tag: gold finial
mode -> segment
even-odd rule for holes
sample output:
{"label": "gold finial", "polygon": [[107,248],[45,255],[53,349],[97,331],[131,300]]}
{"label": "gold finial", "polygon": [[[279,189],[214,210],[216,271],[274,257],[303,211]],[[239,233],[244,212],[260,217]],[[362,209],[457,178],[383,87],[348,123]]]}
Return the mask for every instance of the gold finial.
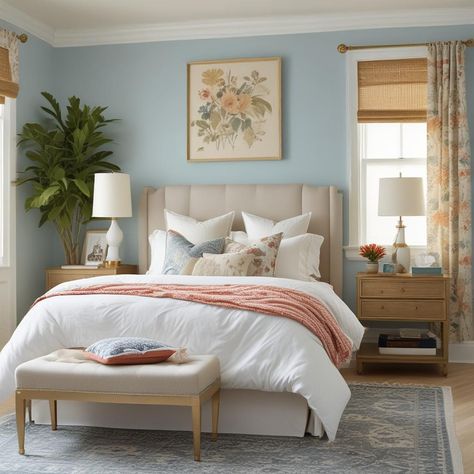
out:
{"label": "gold finial", "polygon": [[337,51],[342,54],[346,53],[348,50],[349,49],[348,46],[342,43],[337,46]]}
{"label": "gold finial", "polygon": [[17,37],[21,43],[26,43],[28,40],[28,35],[24,33],[17,35]]}
{"label": "gold finial", "polygon": [[464,42],[467,48],[468,47],[474,47],[474,39],[469,39]]}

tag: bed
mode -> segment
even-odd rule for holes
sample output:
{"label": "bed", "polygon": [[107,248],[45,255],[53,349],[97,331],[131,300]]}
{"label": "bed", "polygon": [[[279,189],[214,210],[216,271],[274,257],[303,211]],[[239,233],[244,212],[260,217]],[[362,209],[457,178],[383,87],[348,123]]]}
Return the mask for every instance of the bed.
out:
{"label": "bed", "polygon": [[[308,432],[316,436],[328,435],[329,439],[335,438],[340,417],[350,396],[349,388],[315,337],[299,324],[282,318],[272,318],[254,313],[239,317],[239,312],[187,302],[113,295],[96,298],[92,295],[49,298],[34,306],[21,323],[10,341],[0,355],[0,399],[11,393],[13,369],[20,363],[62,347],[85,346],[102,337],[121,335],[150,335],[176,342],[179,337],[196,353],[216,353],[221,359],[223,385],[220,432],[298,436]],[[211,185],[169,186],[156,189],[147,186],[142,192],[139,215],[139,261],[141,276],[115,276],[113,281],[216,285],[225,284],[270,285],[302,291],[319,299],[327,306],[357,349],[364,331],[355,317],[338,296],[342,291],[342,197],[335,187],[296,185]],[[312,211],[308,232],[320,234],[325,238],[320,257],[321,282],[306,282],[276,278],[250,277],[213,277],[151,276],[144,275],[150,264],[148,236],[154,229],[165,229],[164,208],[202,221],[235,210],[233,230],[244,230],[240,210],[263,216],[277,221]],[[60,408],[61,423],[130,428],[169,429],[190,429],[189,417],[184,408],[103,406],[65,401]],[[99,278],[66,283],[51,291],[66,290],[94,284],[110,282],[110,277]],[[34,407],[36,423],[49,423],[48,407],[38,402]]]}

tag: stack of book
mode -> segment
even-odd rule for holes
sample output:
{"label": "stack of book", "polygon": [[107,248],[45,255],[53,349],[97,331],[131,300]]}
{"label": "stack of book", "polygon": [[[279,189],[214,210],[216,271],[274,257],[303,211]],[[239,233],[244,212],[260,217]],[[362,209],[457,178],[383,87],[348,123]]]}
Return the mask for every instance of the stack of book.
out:
{"label": "stack of book", "polygon": [[402,335],[392,334],[380,334],[378,342],[379,352],[380,354],[389,355],[436,355],[437,340],[433,333],[425,333],[412,337],[407,337]]}

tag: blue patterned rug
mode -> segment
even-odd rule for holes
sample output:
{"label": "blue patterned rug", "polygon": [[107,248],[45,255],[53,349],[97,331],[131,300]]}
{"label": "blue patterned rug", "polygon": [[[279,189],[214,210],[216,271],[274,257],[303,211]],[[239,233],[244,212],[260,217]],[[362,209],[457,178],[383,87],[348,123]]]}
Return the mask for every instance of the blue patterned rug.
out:
{"label": "blue patterned rug", "polygon": [[211,442],[209,435],[203,434],[201,463],[192,461],[192,435],[186,432],[142,431],[63,426],[56,432],[51,432],[48,426],[36,425],[28,426],[26,436],[26,456],[18,456],[14,416],[7,416],[0,425],[0,472],[17,473],[66,473],[70,474],[119,473],[319,473],[430,473],[462,473],[460,453],[454,433],[451,392],[449,388],[374,384],[351,384],[352,397],[341,422],[336,441],[332,443],[312,437],[296,438],[221,434],[217,442]]}

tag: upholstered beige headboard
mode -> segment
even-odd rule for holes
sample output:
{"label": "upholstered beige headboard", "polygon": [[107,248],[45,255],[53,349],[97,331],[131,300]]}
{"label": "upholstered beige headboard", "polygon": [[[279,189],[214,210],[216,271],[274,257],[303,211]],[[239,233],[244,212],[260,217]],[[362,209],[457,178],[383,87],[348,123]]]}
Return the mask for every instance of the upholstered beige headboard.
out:
{"label": "upholstered beige headboard", "polygon": [[240,210],[278,221],[310,211],[312,215],[308,232],[324,236],[325,240],[321,250],[320,269],[322,280],[332,284],[337,294],[342,295],[342,224],[342,196],[334,186],[314,186],[295,184],[265,185],[194,185],[168,186],[159,188],[145,187],[141,197],[139,217],[139,257],[140,273],[144,273],[148,269],[150,256],[148,241],[148,236],[154,229],[165,229],[164,212],[165,208],[181,214],[188,215],[199,220],[205,220],[223,214],[232,210],[236,211],[233,230],[245,230]]}

